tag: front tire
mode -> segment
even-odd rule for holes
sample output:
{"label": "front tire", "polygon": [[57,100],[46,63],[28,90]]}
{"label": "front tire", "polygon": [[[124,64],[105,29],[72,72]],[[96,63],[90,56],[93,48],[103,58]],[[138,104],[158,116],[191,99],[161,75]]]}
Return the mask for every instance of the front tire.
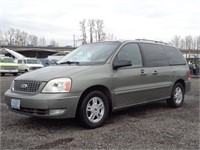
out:
{"label": "front tire", "polygon": [[82,102],[80,106],[79,113],[79,119],[84,126],[88,128],[96,128],[102,125],[103,125],[106,120],[108,116],[109,110],[109,106],[107,97],[101,92],[99,91],[93,91],[89,93],[84,97]]}
{"label": "front tire", "polygon": [[177,83],[173,88],[171,95],[171,98],[166,100],[167,104],[171,107],[176,108],[181,107],[184,101],[184,89],[182,84],[181,83]]}

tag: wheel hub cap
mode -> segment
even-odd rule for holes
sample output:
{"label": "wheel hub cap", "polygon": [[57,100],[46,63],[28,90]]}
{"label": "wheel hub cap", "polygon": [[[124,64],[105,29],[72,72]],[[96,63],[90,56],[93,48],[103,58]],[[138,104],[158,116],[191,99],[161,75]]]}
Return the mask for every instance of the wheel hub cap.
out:
{"label": "wheel hub cap", "polygon": [[178,104],[180,104],[182,101],[183,97],[183,93],[181,88],[180,87],[176,87],[174,95],[175,102]]}
{"label": "wheel hub cap", "polygon": [[103,117],[105,109],[105,107],[103,101],[100,97],[94,97],[90,99],[86,107],[86,113],[89,120],[90,121],[94,123],[96,123],[100,121]]}

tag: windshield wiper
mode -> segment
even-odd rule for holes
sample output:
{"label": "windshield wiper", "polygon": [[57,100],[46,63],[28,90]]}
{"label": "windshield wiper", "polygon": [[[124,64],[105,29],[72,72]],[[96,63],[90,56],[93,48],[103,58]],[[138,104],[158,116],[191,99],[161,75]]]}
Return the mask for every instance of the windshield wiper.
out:
{"label": "windshield wiper", "polygon": [[67,62],[62,62],[59,64],[71,64],[69,65],[74,64],[79,65],[81,63],[74,61],[65,61]]}

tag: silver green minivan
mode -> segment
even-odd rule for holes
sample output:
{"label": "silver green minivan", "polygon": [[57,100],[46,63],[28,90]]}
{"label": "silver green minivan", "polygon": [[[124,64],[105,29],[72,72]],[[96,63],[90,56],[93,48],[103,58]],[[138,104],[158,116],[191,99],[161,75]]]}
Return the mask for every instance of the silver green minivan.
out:
{"label": "silver green minivan", "polygon": [[73,51],[60,60],[58,66],[53,66],[40,69],[22,75],[14,79],[9,90],[5,94],[5,101],[10,109],[15,112],[37,117],[52,118],[72,118],[77,117],[83,125],[89,128],[95,128],[100,126],[104,123],[111,112],[124,108],[156,101],[165,100],[169,106],[176,108],[181,106],[184,100],[184,95],[189,90],[191,85],[190,78],[190,73],[188,65],[180,51],[174,47],[164,43],[156,41],[138,40],[132,41],[115,41],[101,42],[84,45]]}

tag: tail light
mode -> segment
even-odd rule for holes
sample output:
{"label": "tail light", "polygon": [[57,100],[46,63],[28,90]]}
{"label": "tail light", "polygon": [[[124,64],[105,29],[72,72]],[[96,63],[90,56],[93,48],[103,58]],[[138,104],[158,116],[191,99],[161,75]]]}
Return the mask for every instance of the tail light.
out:
{"label": "tail light", "polygon": [[190,69],[187,73],[188,79],[189,81],[191,78],[191,74]]}

